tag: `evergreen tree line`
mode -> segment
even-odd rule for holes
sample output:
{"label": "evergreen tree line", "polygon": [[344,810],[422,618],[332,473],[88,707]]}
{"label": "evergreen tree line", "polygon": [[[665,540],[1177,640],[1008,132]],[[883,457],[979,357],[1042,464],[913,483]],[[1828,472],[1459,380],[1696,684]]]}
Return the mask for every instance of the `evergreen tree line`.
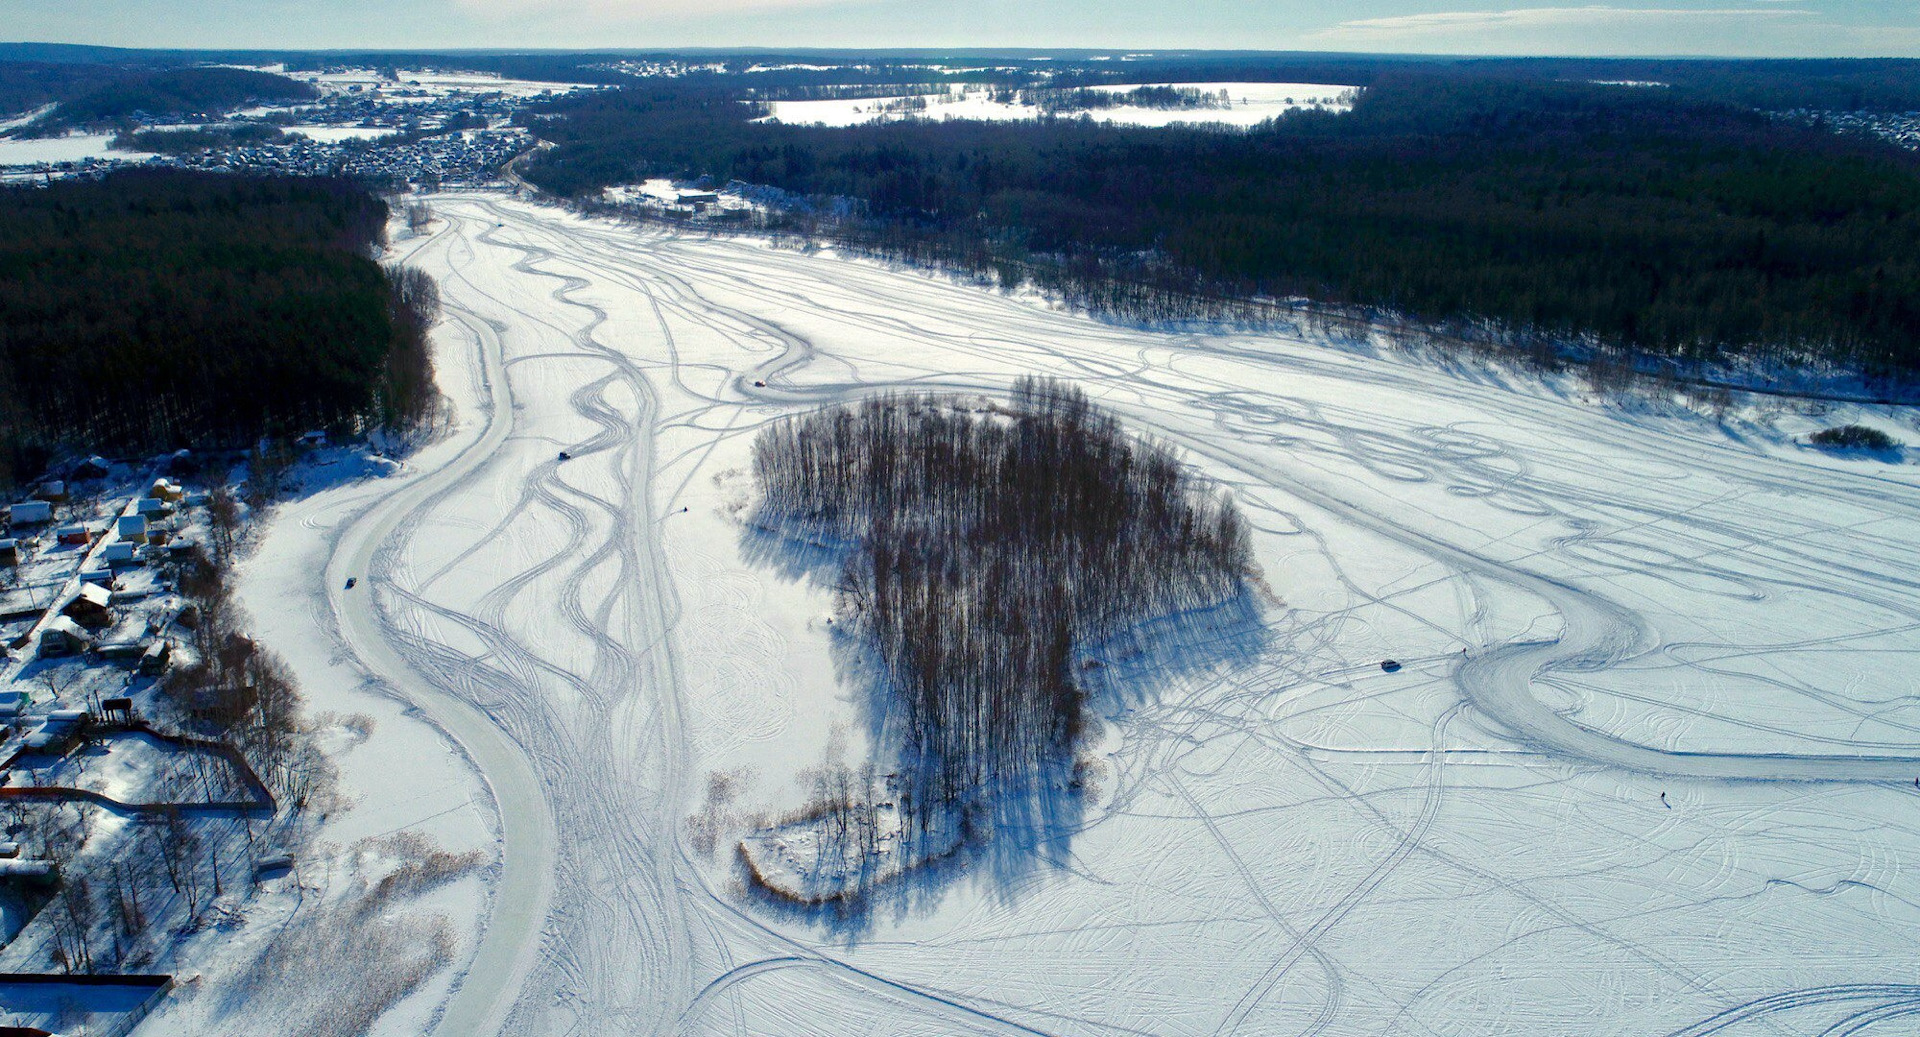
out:
{"label": "evergreen tree line", "polygon": [[1894,379],[1920,370],[1920,159],[1887,146],[1781,122],[1692,92],[1542,81],[1520,75],[1479,76],[1420,67],[1382,70],[1348,115],[1303,110],[1246,133],[1119,127],[1070,119],[1009,123],[907,121],[836,128],[756,123],[759,110],[724,91],[664,83],[556,102],[533,120],[536,131],[558,145],[525,165],[527,178],[557,194],[592,196],[604,185],[656,175],[734,179],[820,200],[851,199],[839,228],[857,238],[1008,271],[1042,266],[1074,285],[1117,278],[1169,292],[1288,298],[1396,314],[1426,323],[1495,328],[1500,335],[1579,341],[1692,360],[1734,354],[1792,363],[1812,359]]}
{"label": "evergreen tree line", "polygon": [[914,95],[941,94],[948,92],[949,86],[944,82],[916,83],[808,84],[763,87],[756,85],[745,90],[746,96],[764,101],[850,100],[892,98]]}
{"label": "evergreen tree line", "polygon": [[117,65],[91,63],[26,60],[0,60],[0,114],[11,116],[27,112],[66,97],[76,96],[128,74],[127,70]]}
{"label": "evergreen tree line", "polygon": [[386,228],[387,206],[379,198],[343,181],[140,171],[117,174],[99,182],[61,181],[46,189],[9,188],[0,199],[0,464],[31,477],[50,453],[67,449],[134,452],[179,447],[245,447],[265,435],[294,435],[315,427],[344,432],[407,424],[425,415],[436,402],[425,335],[439,306],[433,284],[417,272],[385,270],[371,257]]}
{"label": "evergreen tree line", "polygon": [[1064,88],[1030,89],[1016,92],[1016,100],[1033,105],[1045,112],[1073,112],[1124,107],[1175,110],[1226,109],[1231,105],[1227,90],[1206,91],[1190,87],[1162,86],[1142,86],[1127,90],[1103,90],[1087,88]]}
{"label": "evergreen tree line", "polygon": [[890,395],[789,420],[764,431],[755,444],[753,470],[763,494],[757,521],[788,536],[850,542],[837,593],[838,611],[874,661],[873,728],[880,764],[898,767],[900,808],[920,834],[966,828],[1000,796],[1048,796],[1063,788],[1089,703],[1076,675],[1075,653],[1155,617],[1210,606],[1238,594],[1251,564],[1247,533],[1232,500],[1190,476],[1167,446],[1129,435],[1076,388],[1028,378],[1017,385],[1006,410],[968,411],[954,397]]}
{"label": "evergreen tree line", "polygon": [[53,111],[24,127],[18,135],[57,135],[77,127],[124,127],[137,117],[159,118],[192,115],[217,116],[251,102],[314,99],[319,93],[312,85],[277,74],[227,67],[182,67],[134,70],[89,87],[79,88],[59,101]]}
{"label": "evergreen tree line", "polygon": [[231,122],[181,129],[155,130],[127,130],[116,134],[110,144],[116,149],[174,155],[193,154],[210,149],[273,144],[286,140],[288,135],[276,125],[264,122]]}

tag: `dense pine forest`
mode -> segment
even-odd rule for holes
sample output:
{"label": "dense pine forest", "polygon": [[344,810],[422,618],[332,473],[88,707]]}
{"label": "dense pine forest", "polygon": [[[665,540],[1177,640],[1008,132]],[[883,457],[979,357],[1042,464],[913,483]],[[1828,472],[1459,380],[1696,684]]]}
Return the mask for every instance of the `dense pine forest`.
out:
{"label": "dense pine forest", "polygon": [[127,131],[116,134],[112,142],[113,148],[162,154],[190,154],[207,149],[275,143],[286,139],[286,134],[278,127],[262,123],[237,122],[180,129]]}
{"label": "dense pine forest", "polygon": [[114,66],[85,63],[0,60],[0,112],[10,116],[32,110],[70,96],[76,96],[125,74],[122,70]]}
{"label": "dense pine forest", "polygon": [[388,219],[386,203],[355,186],[325,179],[265,179],[147,171],[119,173],[99,182],[61,181],[48,188],[13,188],[0,195],[0,466],[0,485],[12,474],[31,477],[50,453],[66,449],[136,451],[195,445],[248,446],[261,435],[403,424],[425,414],[435,398],[424,338],[438,304],[432,281],[414,274],[385,271],[371,256]]}
{"label": "dense pine forest", "polygon": [[838,612],[877,667],[869,692],[877,767],[899,771],[898,805],[910,829],[944,852],[950,843],[929,833],[975,830],[1004,802],[1065,795],[1088,702],[1075,659],[1089,647],[1157,617],[1212,606],[1239,595],[1251,565],[1247,535],[1232,500],[1193,479],[1167,447],[1129,435],[1074,387],[1029,378],[1016,385],[1009,406],[988,413],[953,398],[891,395],[790,420],[765,431],[755,443],[753,472],[764,496],[754,521],[764,528],[802,541],[850,544],[839,579]]}
{"label": "dense pine forest", "polygon": [[132,70],[78,90],[69,89],[51,112],[18,131],[24,135],[62,133],[74,128],[116,128],[137,114],[150,118],[166,117],[213,116],[250,102],[300,100],[318,96],[313,86],[283,76],[251,70],[217,67],[189,67]]}
{"label": "dense pine forest", "polygon": [[[791,213],[774,218],[903,254],[1072,284],[1098,305],[1104,292],[1133,316],[1156,317],[1159,303],[1186,294],[1296,298],[1406,316],[1460,333],[1579,342],[1696,359],[1735,353],[1773,362],[1839,364],[1877,378],[1905,378],[1920,369],[1920,159],[1886,145],[1768,116],[1745,104],[1897,103],[1917,97],[1915,63],[1691,63],[1592,63],[1594,74],[1666,74],[1679,83],[1663,89],[1566,82],[1559,64],[1514,62],[1458,66],[1383,61],[1345,66],[1367,88],[1349,114],[1301,111],[1245,133],[1113,127],[1068,118],[1019,123],[900,122],[833,129],[757,122],[767,111],[722,82],[663,81],[555,102],[528,121],[557,146],[524,167],[528,179],[561,195],[594,196],[602,185],[661,175],[767,184],[855,218],[826,223]],[[1776,64],[1806,73],[1798,88],[1767,82]]]}

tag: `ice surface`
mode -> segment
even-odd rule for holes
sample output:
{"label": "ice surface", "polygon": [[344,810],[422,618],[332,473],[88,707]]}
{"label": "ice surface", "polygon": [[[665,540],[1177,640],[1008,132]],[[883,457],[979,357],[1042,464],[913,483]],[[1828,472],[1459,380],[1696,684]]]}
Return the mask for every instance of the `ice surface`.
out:
{"label": "ice surface", "polygon": [[109,144],[114,135],[76,133],[64,136],[43,138],[0,138],[0,166],[51,164],[82,161],[91,158],[110,158],[125,161],[142,161],[153,156],[148,152],[111,150]]}
{"label": "ice surface", "polygon": [[[1900,868],[1919,851],[1920,704],[1910,663],[1920,619],[1920,480],[1916,466],[1830,457],[1797,444],[1811,419],[1774,403],[1708,416],[1659,398],[1630,408],[1588,398],[1580,382],[1404,354],[1384,341],[1111,326],[935,276],[744,240],[658,234],[481,193],[430,198],[442,223],[405,247],[447,297],[441,364],[462,414],[487,430],[406,513],[355,594],[378,595],[382,626],[352,625],[354,654],[389,642],[430,696],[471,706],[508,749],[476,749],[496,800],[545,804],[533,836],[506,836],[505,853],[549,878],[529,919],[497,892],[487,934],[522,950],[477,958],[444,1009],[451,1020],[509,1003],[511,1032],[1228,1034],[1812,1032],[1914,1004],[1920,918]],[[1072,378],[1135,429],[1163,437],[1241,500],[1271,592],[1269,645],[1246,666],[1169,678],[1108,726],[1100,793],[1066,868],[1004,864],[858,922],[778,911],[742,896],[734,858],[695,846],[696,814],[739,835],[805,799],[797,780],[837,738],[857,761],[861,722],[832,669],[826,589],[787,577],[743,552],[747,445],[766,421],[885,387],[998,392],[1024,373]],[[432,788],[396,744],[388,793]],[[1913,413],[1882,409],[1870,418],[1915,441]],[[326,508],[312,518],[353,532],[352,508]]]}

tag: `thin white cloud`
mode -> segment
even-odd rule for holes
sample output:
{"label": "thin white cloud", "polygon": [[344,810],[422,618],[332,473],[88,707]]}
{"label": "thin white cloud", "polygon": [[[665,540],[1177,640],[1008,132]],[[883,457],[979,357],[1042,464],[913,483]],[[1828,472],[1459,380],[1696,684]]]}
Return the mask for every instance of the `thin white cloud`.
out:
{"label": "thin white cloud", "polygon": [[516,20],[534,16],[558,22],[597,22],[612,25],[630,26],[636,23],[696,21],[718,15],[730,15],[751,12],[827,6],[849,2],[844,0],[647,0],[454,0],[456,7],[494,21]]}
{"label": "thin white cloud", "polygon": [[[1573,39],[1573,34],[1592,32],[1637,36],[1668,31],[1697,31],[1703,29],[1753,28],[1756,22],[1773,22],[1806,18],[1816,12],[1801,8],[1775,6],[1712,9],[1623,7],[1608,5],[1525,8],[1491,11],[1455,11],[1348,20],[1307,35],[1316,42],[1349,45],[1417,44],[1423,42],[1533,40],[1545,35]],[[1760,3],[1774,4],[1793,0],[1755,0]]]}

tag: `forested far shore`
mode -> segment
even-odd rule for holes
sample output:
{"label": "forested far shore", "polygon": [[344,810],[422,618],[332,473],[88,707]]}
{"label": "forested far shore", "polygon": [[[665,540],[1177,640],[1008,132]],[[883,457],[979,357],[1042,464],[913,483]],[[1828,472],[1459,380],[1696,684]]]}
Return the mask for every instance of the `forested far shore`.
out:
{"label": "forested far shore", "polygon": [[76,128],[122,128],[137,116],[148,117],[216,116],[246,102],[304,100],[319,96],[313,85],[280,75],[255,70],[221,67],[183,67],[129,70],[90,85],[78,80],[69,95],[62,97],[51,111],[15,131],[20,136],[58,135]]}
{"label": "forested far shore", "polygon": [[1485,328],[1498,337],[1580,342],[1696,361],[1730,357],[1780,364],[1827,364],[1888,381],[1920,373],[1920,158],[1891,146],[1778,119],[1693,92],[1406,67],[1379,70],[1348,114],[1300,110],[1247,132],[1114,126],[1074,119],[998,123],[903,121],[831,128],[754,122],[767,111],[724,86],[663,82],[556,101],[528,121],[553,147],[522,166],[528,180],[557,194],[593,199],[604,186],[660,175],[771,186],[802,202],[765,217],[767,228],[789,225],[1013,276],[1037,267],[1072,287],[1118,280],[1169,294],[1295,299],[1388,312],[1428,325]]}
{"label": "forested far shore", "polygon": [[385,235],[388,205],[359,186],[335,180],[133,171],[94,181],[65,180],[46,188],[11,188],[0,197],[0,484],[36,475],[49,456],[64,450],[153,451],[186,446],[249,446],[263,436],[298,435],[313,428],[349,432],[410,424],[427,414],[437,400],[425,337],[439,307],[435,285],[417,272],[385,270],[372,256]]}

